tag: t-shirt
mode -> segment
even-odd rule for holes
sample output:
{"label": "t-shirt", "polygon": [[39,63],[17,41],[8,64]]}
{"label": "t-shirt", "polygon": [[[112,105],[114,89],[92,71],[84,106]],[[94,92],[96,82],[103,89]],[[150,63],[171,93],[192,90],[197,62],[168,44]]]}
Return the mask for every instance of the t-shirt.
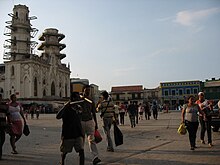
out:
{"label": "t-shirt", "polygon": [[92,102],[87,101],[87,99],[85,99],[85,101],[81,104],[80,104],[82,107],[81,120],[84,121],[88,121],[93,119],[92,114],[93,113],[95,112],[95,106],[93,102],[91,101]]}
{"label": "t-shirt", "polygon": [[196,105],[192,105],[190,108],[186,103],[184,106],[183,104],[183,108],[185,111],[185,120],[192,122],[198,122],[198,115],[199,109],[198,105],[194,104]]}
{"label": "t-shirt", "polygon": [[65,139],[71,139],[76,138],[82,136],[83,138],[84,134],[85,133],[83,133],[80,119],[79,114],[78,114],[76,109],[77,109],[76,105],[72,106],[70,106],[65,109],[62,118],[63,122],[62,129],[62,137]]}

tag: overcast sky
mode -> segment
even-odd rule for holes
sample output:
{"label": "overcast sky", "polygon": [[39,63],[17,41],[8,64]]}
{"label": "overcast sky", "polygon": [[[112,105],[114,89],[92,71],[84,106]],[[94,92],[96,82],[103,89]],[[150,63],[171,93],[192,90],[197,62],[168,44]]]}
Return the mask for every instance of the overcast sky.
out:
{"label": "overcast sky", "polygon": [[37,16],[38,19],[31,21],[32,26],[40,30],[34,39],[39,43],[38,36],[47,28],[56,28],[67,37],[61,41],[68,46],[62,52],[68,56],[61,61],[66,64],[70,63],[71,69],[71,78],[77,77],[89,79],[90,83],[97,84],[102,91],[104,89],[110,91],[112,86],[135,85],[142,85],[146,88],[153,88],[159,86],[159,82],[190,80],[199,80],[204,81],[213,77],[220,78],[220,0],[61,0],[46,1],[44,0],[0,0],[0,63],[3,63],[3,48],[4,40],[8,38],[3,35],[6,26],[5,21],[12,19],[7,15],[11,13],[14,5],[20,4],[28,6],[30,11],[30,16]]}

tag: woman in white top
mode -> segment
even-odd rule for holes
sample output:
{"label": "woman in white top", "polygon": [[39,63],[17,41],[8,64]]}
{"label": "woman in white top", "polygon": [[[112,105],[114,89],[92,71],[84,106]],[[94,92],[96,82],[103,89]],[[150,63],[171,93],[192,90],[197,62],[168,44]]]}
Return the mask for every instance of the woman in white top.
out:
{"label": "woman in white top", "polygon": [[25,125],[26,123],[26,121],[24,117],[22,108],[18,102],[16,102],[16,95],[14,94],[13,93],[10,97],[11,100],[9,104],[9,109],[11,121],[11,127],[10,138],[10,142],[12,149],[12,154],[17,154],[15,143],[20,139],[22,135],[23,127],[22,118],[24,122]]}
{"label": "woman in white top", "polygon": [[198,112],[202,113],[198,105],[196,104],[195,103],[195,99],[192,95],[188,97],[188,103],[184,105],[183,104],[182,113],[182,123],[185,123],[189,136],[190,146],[192,147],[189,149],[194,150],[196,147],[196,136],[199,124],[198,117]]}

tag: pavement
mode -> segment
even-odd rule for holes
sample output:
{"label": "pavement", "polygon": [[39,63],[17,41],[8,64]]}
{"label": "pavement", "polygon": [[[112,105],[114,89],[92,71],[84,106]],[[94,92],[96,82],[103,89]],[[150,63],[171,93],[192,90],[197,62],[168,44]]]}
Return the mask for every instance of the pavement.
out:
{"label": "pavement", "polygon": [[[200,127],[197,133],[197,149],[193,151],[190,150],[188,135],[180,135],[176,132],[181,120],[181,111],[172,111],[169,113],[160,112],[158,120],[150,119],[152,120],[139,120],[139,124],[134,128],[130,128],[128,116],[125,117],[125,125],[119,127],[123,133],[124,137],[124,144],[115,148],[115,152],[106,152],[106,142],[102,127],[101,120],[98,113],[97,115],[99,123],[99,130],[103,138],[102,142],[98,143],[97,147],[99,151],[99,156],[102,161],[99,165],[162,165],[186,165],[190,164],[195,165],[220,165],[220,132],[212,132],[214,145],[211,149],[207,144],[201,144],[199,139]],[[0,165],[58,165],[60,158],[60,153],[59,149],[62,120],[58,120],[55,118],[55,114],[40,114],[40,119],[28,119],[27,122],[29,125],[31,133],[28,137],[23,135],[16,145],[19,154],[15,155],[11,154],[11,148],[9,142],[9,135],[6,136],[6,141],[3,148],[3,160],[0,161]],[[78,155],[74,151],[66,156],[66,165],[78,165]],[[85,149],[86,165],[91,165],[91,154],[90,154],[87,141],[86,140]]]}

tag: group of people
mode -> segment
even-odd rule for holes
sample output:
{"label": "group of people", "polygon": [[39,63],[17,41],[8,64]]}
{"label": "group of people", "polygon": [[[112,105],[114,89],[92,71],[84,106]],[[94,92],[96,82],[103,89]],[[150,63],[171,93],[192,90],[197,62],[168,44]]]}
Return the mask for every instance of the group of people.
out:
{"label": "group of people", "polygon": [[199,124],[199,122],[201,127],[200,138],[202,144],[203,144],[207,143],[205,141],[205,133],[207,130],[208,144],[211,148],[213,145],[212,140],[211,121],[212,117],[211,116],[211,112],[213,109],[213,104],[209,100],[205,99],[205,96],[203,92],[199,92],[198,95],[198,100],[196,101],[194,96],[189,96],[188,99],[188,103],[184,105],[183,104],[182,112],[182,116],[181,114],[183,124],[184,122],[189,135],[190,148],[191,150],[195,150],[196,147],[197,149],[196,142],[196,136]]}
{"label": "group of people", "polygon": [[114,122],[116,122],[115,109],[114,105],[107,91],[102,92],[102,100],[97,107],[90,97],[90,86],[86,85],[83,90],[82,96],[79,92],[73,92],[71,95],[71,100],[64,105],[57,114],[56,119],[62,119],[63,123],[62,128],[60,152],[61,150],[61,158],[60,165],[64,165],[65,163],[66,154],[72,152],[73,147],[78,154],[79,152],[79,165],[85,165],[85,158],[84,149],[85,139],[87,138],[89,146],[90,151],[92,155],[92,164],[95,165],[102,161],[99,158],[99,157],[94,134],[95,130],[98,130],[98,125],[96,116],[96,112],[99,111],[101,112],[101,117],[103,121],[103,127],[106,135],[107,143],[107,152],[114,152],[113,144],[110,133],[111,127]]}
{"label": "group of people", "polygon": [[17,154],[16,143],[21,137],[23,132],[23,127],[26,123],[26,121],[24,115],[23,110],[21,106],[16,100],[16,95],[14,94],[13,93],[10,97],[10,101],[8,102],[4,102],[2,98],[2,96],[0,93],[0,161],[2,158],[2,151],[3,145],[5,141],[6,131],[10,136],[10,144],[12,148],[12,154]]}
{"label": "group of people", "polygon": [[139,120],[143,120],[143,117],[144,115],[146,120],[150,120],[151,114],[152,113],[153,113],[153,117],[156,121],[158,118],[158,111],[159,109],[157,104],[156,101],[153,101],[151,106],[150,107],[149,103],[142,104],[142,103],[137,104],[137,103],[133,101],[129,101],[131,102],[127,105],[126,106],[123,102],[119,107],[119,123],[120,125],[124,125],[124,116],[128,114],[130,121],[131,128],[134,128],[138,122]]}

